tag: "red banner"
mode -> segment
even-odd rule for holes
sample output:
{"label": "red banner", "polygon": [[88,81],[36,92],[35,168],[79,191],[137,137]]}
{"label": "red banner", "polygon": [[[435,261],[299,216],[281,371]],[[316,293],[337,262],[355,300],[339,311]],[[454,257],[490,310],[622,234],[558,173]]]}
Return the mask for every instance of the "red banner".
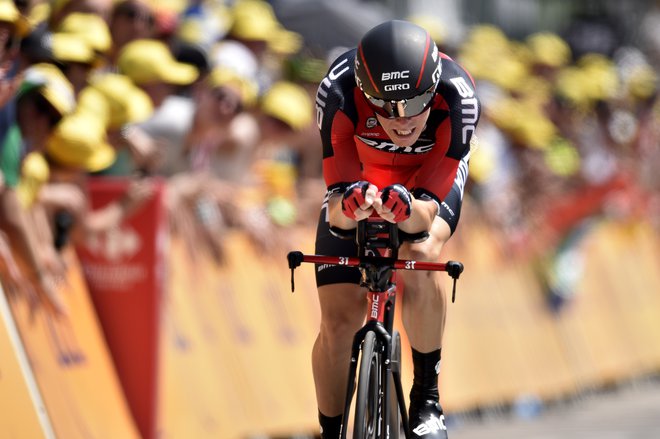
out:
{"label": "red banner", "polygon": [[[130,407],[142,436],[146,439],[156,438],[156,415],[160,300],[164,286],[165,257],[164,246],[167,234],[165,213],[162,202],[163,185],[159,183],[155,194],[118,227],[88,238],[84,246],[77,249],[94,303]],[[99,209],[120,198],[128,187],[127,179],[92,179],[90,186],[92,209]]]}

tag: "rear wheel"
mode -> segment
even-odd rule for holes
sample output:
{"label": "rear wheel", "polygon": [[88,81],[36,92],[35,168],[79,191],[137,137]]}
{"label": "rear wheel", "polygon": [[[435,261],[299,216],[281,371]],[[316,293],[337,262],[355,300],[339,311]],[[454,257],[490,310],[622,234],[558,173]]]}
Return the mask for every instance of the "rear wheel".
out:
{"label": "rear wheel", "polygon": [[374,439],[379,437],[380,407],[381,407],[380,394],[380,356],[376,348],[376,337],[374,331],[368,331],[362,344],[360,365],[358,373],[358,384],[356,400],[356,408],[354,422],[354,439]]}

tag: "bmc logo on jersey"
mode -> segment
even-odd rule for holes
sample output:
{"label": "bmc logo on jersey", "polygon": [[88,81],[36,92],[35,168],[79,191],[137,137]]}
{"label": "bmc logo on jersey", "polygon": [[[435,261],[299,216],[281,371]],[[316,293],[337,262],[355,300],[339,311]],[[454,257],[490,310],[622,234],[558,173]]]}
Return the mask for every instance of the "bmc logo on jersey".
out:
{"label": "bmc logo on jersey", "polygon": [[360,136],[357,136],[359,140],[368,146],[384,152],[390,152],[402,154],[422,154],[431,150],[434,146],[434,142],[426,143],[421,144],[419,140],[415,145],[405,147],[396,145],[392,142],[375,139],[371,139]]}
{"label": "bmc logo on jersey", "polygon": [[461,97],[461,121],[464,125],[462,131],[462,142],[467,145],[469,141],[469,138],[475,130],[478,117],[478,101],[474,95],[474,91],[462,77],[456,77],[449,79],[452,83]]}

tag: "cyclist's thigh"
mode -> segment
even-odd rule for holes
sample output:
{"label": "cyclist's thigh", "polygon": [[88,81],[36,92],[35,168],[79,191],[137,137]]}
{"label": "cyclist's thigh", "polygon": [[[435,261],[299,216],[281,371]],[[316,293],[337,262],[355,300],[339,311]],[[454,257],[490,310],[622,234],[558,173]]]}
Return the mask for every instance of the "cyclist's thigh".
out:
{"label": "cyclist's thigh", "polygon": [[[329,224],[326,217],[326,209],[322,208],[320,215],[317,230],[315,249],[315,253],[320,255],[335,256],[346,256],[348,257],[357,255],[357,247],[354,239],[341,239],[332,234],[329,229]],[[355,267],[350,267],[325,264],[316,264],[315,268],[316,282],[319,287],[332,284],[343,283],[359,284],[360,278],[360,271]]]}
{"label": "cyclist's thigh", "polygon": [[[364,289],[359,287],[360,273],[357,268],[324,264],[315,264],[315,271],[322,317],[324,324],[338,324],[347,323],[353,326],[360,324],[364,315],[365,293]],[[329,224],[326,219],[325,209],[322,209],[317,230],[315,253],[320,255],[337,256],[357,256],[357,247],[354,240],[338,238],[330,233]]]}
{"label": "cyclist's thigh", "polygon": [[449,225],[441,216],[436,216],[429,232],[429,238],[422,242],[418,243],[404,243],[399,252],[399,257],[406,259],[429,261],[438,261],[442,250],[443,246],[451,236],[452,233]]}
{"label": "cyclist's thigh", "polygon": [[324,285],[318,288],[319,300],[321,311],[321,320],[323,325],[331,325],[336,329],[343,328],[349,333],[353,333],[360,327],[363,322],[366,310],[365,290],[357,285],[348,283]]}

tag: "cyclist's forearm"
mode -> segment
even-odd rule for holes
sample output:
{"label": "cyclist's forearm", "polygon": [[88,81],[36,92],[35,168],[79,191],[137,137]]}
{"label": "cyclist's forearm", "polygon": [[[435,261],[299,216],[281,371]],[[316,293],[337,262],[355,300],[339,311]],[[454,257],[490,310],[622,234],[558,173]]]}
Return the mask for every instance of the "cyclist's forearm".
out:
{"label": "cyclist's forearm", "polygon": [[357,227],[357,222],[350,218],[345,215],[342,210],[342,198],[341,194],[331,196],[328,202],[328,214],[329,222],[332,227],[337,227],[341,229],[348,230],[353,229]]}
{"label": "cyclist's forearm", "polygon": [[435,202],[422,200],[413,198],[410,217],[406,220],[399,223],[399,228],[405,232],[412,234],[430,230],[436,215],[437,215],[437,206]]}

